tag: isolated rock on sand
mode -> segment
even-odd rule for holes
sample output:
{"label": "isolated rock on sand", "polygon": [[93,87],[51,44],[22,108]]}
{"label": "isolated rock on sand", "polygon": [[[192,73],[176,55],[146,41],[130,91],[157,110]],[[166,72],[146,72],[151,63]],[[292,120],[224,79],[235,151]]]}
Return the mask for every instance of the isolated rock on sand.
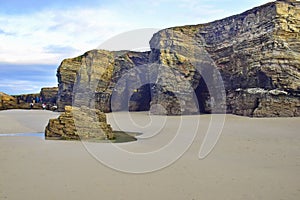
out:
{"label": "isolated rock on sand", "polygon": [[111,126],[107,123],[106,119],[106,115],[98,110],[85,107],[75,108],[77,107],[65,106],[65,112],[60,115],[57,119],[50,119],[48,124],[45,130],[45,137],[48,139],[76,140],[95,139],[97,140],[114,139],[114,137]]}

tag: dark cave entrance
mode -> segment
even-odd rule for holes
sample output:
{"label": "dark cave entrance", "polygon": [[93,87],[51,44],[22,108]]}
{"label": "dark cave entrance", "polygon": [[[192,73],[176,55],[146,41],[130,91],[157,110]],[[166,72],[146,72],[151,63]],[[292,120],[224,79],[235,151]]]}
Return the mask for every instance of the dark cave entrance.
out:
{"label": "dark cave entrance", "polygon": [[[129,102],[129,111],[149,111],[151,106],[150,107],[151,100],[152,102],[152,97],[154,90],[152,89],[156,87],[156,84],[151,83],[153,84],[146,84],[139,88],[134,91],[130,98]],[[210,109],[207,104],[207,103],[209,99],[209,94],[207,86],[203,78],[201,78],[199,82],[198,86],[195,90],[194,89],[197,100],[199,112],[202,114],[206,114],[210,113]]]}
{"label": "dark cave entrance", "polygon": [[133,91],[133,93],[130,98],[129,103],[129,111],[149,111],[150,109],[150,104],[152,100],[152,87],[153,89],[155,84],[146,84]]}
{"label": "dark cave entrance", "polygon": [[207,105],[207,102],[209,98],[209,92],[206,84],[203,78],[201,78],[198,86],[195,90],[195,94],[197,98],[198,103],[199,111],[201,114],[209,114],[210,112],[210,110]]}
{"label": "dark cave entrance", "polygon": [[[155,89],[157,85],[153,83],[149,84],[146,84],[137,89],[133,91],[133,93],[130,98],[128,103],[129,105],[129,111],[137,111],[135,112],[144,111],[149,111],[151,106],[150,104],[153,99],[153,93],[155,93]],[[198,105],[199,113],[203,114],[207,114],[210,113],[210,109],[207,103],[209,100],[209,94],[207,86],[203,78],[201,78],[198,87],[194,90],[195,92],[196,98]],[[173,95],[167,94],[171,96]]]}

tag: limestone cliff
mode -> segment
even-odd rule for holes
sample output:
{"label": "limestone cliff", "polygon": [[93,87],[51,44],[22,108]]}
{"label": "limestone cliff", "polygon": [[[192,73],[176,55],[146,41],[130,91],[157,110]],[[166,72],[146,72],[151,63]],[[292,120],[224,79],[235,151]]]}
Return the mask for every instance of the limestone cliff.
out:
{"label": "limestone cliff", "polygon": [[[111,52],[103,50],[92,50],[79,57],[64,60],[61,64],[58,69],[57,75],[59,83],[59,87],[57,104],[60,111],[62,111],[66,105],[75,105],[92,107],[93,106],[103,111],[107,112],[111,111],[110,104],[110,97],[118,80],[129,70],[138,65],[142,65],[148,63],[148,57],[149,53],[121,51],[119,52]],[[128,84],[134,84],[138,82],[141,77],[133,77],[132,81],[128,81],[121,86],[117,92],[122,93],[127,92]],[[121,103],[125,101],[120,100],[118,105],[115,105],[114,110],[121,110],[125,106]],[[134,106],[137,108],[141,104],[144,104],[142,102]]]}
{"label": "limestone cliff", "polygon": [[[250,10],[241,14],[206,24],[169,28],[156,33],[150,42],[151,50],[151,60],[159,60],[160,64],[167,66],[178,72],[178,77],[173,77],[173,81],[181,79],[176,85],[177,87],[184,82],[192,80],[191,84],[201,88],[201,84],[197,86],[198,79],[194,79],[193,69],[189,66],[198,67],[200,74],[215,66],[221,74],[228,97],[227,96],[228,111],[236,114],[240,114],[250,116],[300,116],[299,106],[300,78],[300,2],[288,1],[276,1]],[[265,105],[262,102],[266,101],[266,96],[261,96],[261,94],[247,93],[242,93],[248,97],[240,99],[240,91],[249,88],[260,88],[266,90],[280,90],[284,96],[280,99],[291,99],[292,103],[289,101],[282,101],[284,112],[279,112],[276,108],[272,114],[272,108],[265,114],[261,114],[256,110]],[[200,58],[203,62],[203,52],[213,60],[206,68],[202,61],[194,62]],[[244,112],[244,104],[253,99],[257,99],[249,109],[252,111]],[[277,102],[277,98],[273,95],[268,95],[269,101]],[[164,79],[170,81],[167,74],[161,74]],[[207,97],[200,99],[199,104],[209,98],[207,93]],[[169,84],[163,84],[164,90],[168,90]],[[211,84],[204,81],[206,85]],[[205,90],[201,92],[205,95]],[[193,108],[188,108],[192,112]],[[184,87],[180,87],[185,91]],[[270,103],[271,107],[274,105]]]}
{"label": "limestone cliff", "polygon": [[[126,109],[129,103],[129,110],[146,110],[157,104],[161,105],[164,109],[150,109],[155,113],[176,114],[194,114],[200,112],[225,111],[221,109],[226,107],[228,112],[241,115],[258,117],[293,116],[300,116],[300,2],[283,0],[269,3],[237,15],[205,24],[169,28],[155,33],[150,42],[151,52],[140,53],[136,52],[110,52],[102,50],[94,50],[76,58],[64,60],[58,70],[59,89],[57,102],[60,109],[75,102],[89,106],[94,106],[105,112]],[[132,68],[136,68],[141,73],[131,73]],[[118,97],[118,101],[113,101],[112,94]],[[149,82],[143,86],[139,85]],[[146,67],[140,67],[146,64]]]}
{"label": "limestone cliff", "polygon": [[82,57],[82,56],[71,59],[66,59],[62,62],[57,71],[58,85],[59,88],[58,93],[57,103],[58,109],[59,111],[63,111],[65,106],[68,105],[72,105],[72,98],[74,83],[76,79],[77,73],[80,68],[80,64]]}

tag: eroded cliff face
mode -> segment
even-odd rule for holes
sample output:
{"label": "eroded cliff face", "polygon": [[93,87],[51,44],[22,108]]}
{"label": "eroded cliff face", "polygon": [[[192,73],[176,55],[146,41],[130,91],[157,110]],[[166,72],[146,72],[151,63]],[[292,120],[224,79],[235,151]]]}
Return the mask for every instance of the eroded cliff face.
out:
{"label": "eroded cliff face", "polygon": [[72,105],[72,103],[73,89],[77,74],[80,68],[80,67],[82,56],[79,56],[79,57],[68,59],[63,60],[57,71],[58,85],[58,94],[57,103],[58,109],[59,111],[63,111],[65,106],[70,105],[68,106]]}
{"label": "eroded cliff face", "polygon": [[[10,95],[0,92],[0,110],[13,109],[43,109],[42,105],[44,102],[47,106],[47,110],[52,108],[52,106],[56,105],[57,95],[58,89],[57,87],[53,87],[51,88],[42,88],[40,92],[41,93],[32,94]],[[33,103],[33,105],[32,106],[29,104]]]}
{"label": "eroded cliff face", "polygon": [[184,114],[195,114],[201,112],[231,112],[235,114],[260,117],[277,116],[300,116],[300,104],[299,100],[300,86],[300,2],[292,1],[276,1],[250,10],[240,14],[210,23],[197,25],[170,28],[160,31],[154,35],[150,42],[151,52],[110,52],[102,50],[94,50],[76,58],[64,60],[58,70],[59,92],[57,104],[60,110],[66,105],[70,105],[74,102],[88,106],[93,106],[105,112],[123,110],[147,110],[151,109],[152,113],[173,115]]}
{"label": "eroded cliff face", "polygon": [[[204,80],[207,87],[211,87],[215,90],[220,87],[219,82],[211,69],[216,69],[220,72],[227,95],[227,110],[236,114],[251,116],[299,116],[300,112],[299,108],[300,74],[300,3],[292,1],[277,1],[253,9],[241,14],[206,24],[190,26],[176,27],[163,30],[155,34],[150,42],[151,50],[151,60],[159,60],[159,63],[170,68],[174,71],[178,72],[178,76],[173,76],[172,81],[180,80],[176,87],[180,87],[180,90],[185,90],[184,86],[179,86],[186,82],[190,82],[193,88],[198,87],[197,84],[198,79],[194,78],[194,68],[196,68],[202,77],[209,80]],[[208,104],[204,101],[211,101],[208,94],[212,92],[204,86],[202,90],[203,97],[198,99],[199,106]],[[258,93],[250,93],[245,90],[250,88],[257,88],[253,91],[266,90],[265,95]],[[281,94],[275,95],[268,92],[275,89],[282,91]],[[170,84],[162,83],[164,90],[174,90],[174,88],[168,89]],[[170,82],[170,76],[164,73],[160,75]],[[285,104],[280,112],[277,104]],[[249,105],[249,102],[254,99],[256,103]],[[263,111],[262,107],[268,107],[268,111]],[[185,108],[192,112],[193,108],[187,107]],[[187,101],[193,101],[190,96]],[[277,109],[272,109],[273,105]],[[198,90],[195,90],[197,96]],[[247,111],[244,112],[245,106]],[[210,70],[210,73],[205,73]]]}
{"label": "eroded cliff face", "polygon": [[[66,105],[94,107],[105,112],[111,112],[111,97],[113,90],[121,99],[114,102],[114,110],[116,111],[126,109],[128,106],[128,100],[125,94],[133,94],[128,88],[135,88],[134,85],[138,85],[142,77],[136,76],[128,77],[128,80],[119,83],[117,88],[116,85],[121,78],[125,74],[129,75],[129,70],[148,63],[149,52],[129,52],[127,51],[111,52],[103,50],[92,50],[79,57],[71,59],[64,60],[58,69],[58,73],[57,73],[59,84],[59,88],[57,105],[59,110],[62,111]],[[132,103],[129,107],[134,107],[133,109],[143,110],[143,101],[137,101],[136,103]]]}

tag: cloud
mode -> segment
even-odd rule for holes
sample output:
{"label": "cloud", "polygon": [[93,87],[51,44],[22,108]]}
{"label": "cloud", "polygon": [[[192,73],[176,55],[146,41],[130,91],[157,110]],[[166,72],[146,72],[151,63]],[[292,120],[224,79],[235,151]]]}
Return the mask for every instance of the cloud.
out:
{"label": "cloud", "polygon": [[57,82],[56,75],[57,65],[17,65],[5,63],[0,63],[0,67],[1,71],[0,76],[0,91],[9,94],[32,93],[38,93],[41,87],[57,86]]}
{"label": "cloud", "polygon": [[39,87],[56,85],[56,69],[62,60],[68,57],[75,57],[89,50],[105,45],[112,37],[125,32],[143,28],[157,28],[157,29],[190,24],[196,24],[208,22],[242,12],[253,7],[269,2],[268,0],[260,0],[244,1],[240,3],[236,0],[149,0],[145,1],[135,0],[128,1],[122,0],[111,1],[107,0],[96,1],[90,0],[49,0],[41,1],[31,0],[25,1],[12,0],[1,2],[0,13],[0,62],[0,67],[1,71],[0,76],[0,90],[12,94],[20,93],[22,91],[38,92]]}
{"label": "cloud", "polygon": [[49,53],[62,54],[68,54],[66,55],[73,54],[75,52],[79,51],[78,50],[70,46],[53,45],[47,45],[49,46],[44,47],[45,52]]}
{"label": "cloud", "polygon": [[43,82],[36,82],[36,84],[32,84],[32,82],[31,81],[13,80],[4,80],[0,82],[0,87],[4,93],[12,95],[22,94],[35,93],[39,93],[40,89],[39,84],[46,84]]}
{"label": "cloud", "polygon": [[[134,0],[130,1],[120,0],[112,2],[110,1],[86,1],[81,0],[67,1],[60,1],[56,0],[52,2],[47,0],[45,4],[41,2],[37,5],[29,3],[25,5],[29,12],[12,13],[0,12],[0,55],[0,60],[7,63],[48,64],[54,64],[58,65],[64,58],[77,56],[89,50],[96,48],[102,43],[108,39],[118,34],[140,28],[156,28],[160,29],[178,25],[197,24],[207,22],[229,16],[269,1],[261,0],[246,1],[242,4],[237,4],[235,0],[179,0],[175,1],[169,0],[162,0],[142,1]],[[19,6],[15,0],[11,5]],[[20,6],[15,9],[19,10],[23,7]],[[6,2],[6,6],[10,5]]]}
{"label": "cloud", "polygon": [[4,35],[9,35],[7,36],[11,35],[15,35],[12,33],[10,33],[5,31],[1,29],[0,30],[0,36],[1,34]]}
{"label": "cloud", "polygon": [[[0,60],[4,62],[17,63],[33,63],[56,64],[67,56],[75,56],[97,47],[104,40],[122,31],[129,30],[134,26],[127,21],[122,19],[116,12],[109,10],[98,8],[92,9],[53,10],[42,11],[26,15],[0,15],[0,27],[3,32],[11,32],[15,35],[6,35],[0,34],[0,40],[3,41],[0,45]],[[66,52],[61,50],[69,50]],[[57,51],[55,52],[55,47]]]}

